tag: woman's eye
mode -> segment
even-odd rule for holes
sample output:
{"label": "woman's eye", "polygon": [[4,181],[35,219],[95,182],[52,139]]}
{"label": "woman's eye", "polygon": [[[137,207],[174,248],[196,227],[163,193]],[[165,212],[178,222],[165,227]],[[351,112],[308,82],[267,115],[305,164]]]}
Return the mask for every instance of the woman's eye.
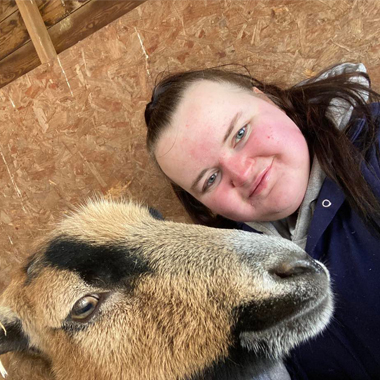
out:
{"label": "woman's eye", "polygon": [[243,127],[239,130],[235,136],[235,143],[237,143],[245,136],[246,132],[246,126]]}
{"label": "woman's eye", "polygon": [[213,185],[216,180],[218,173],[213,173],[208,179],[205,185],[205,186],[204,190],[208,190],[206,189]]}

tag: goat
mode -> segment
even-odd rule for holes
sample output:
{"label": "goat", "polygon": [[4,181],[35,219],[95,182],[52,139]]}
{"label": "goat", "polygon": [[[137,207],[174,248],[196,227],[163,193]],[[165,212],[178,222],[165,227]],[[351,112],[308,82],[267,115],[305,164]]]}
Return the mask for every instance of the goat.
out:
{"label": "goat", "polygon": [[[322,264],[313,260],[301,249],[287,240],[236,230],[225,230],[158,220],[157,215],[146,207],[128,202],[99,200],[90,202],[64,219],[17,272],[0,298],[0,355],[12,351],[17,364],[31,358],[45,364],[40,378],[59,380],[75,379],[144,380],[249,379],[271,370],[295,346],[321,332],[332,316],[333,304],[328,271]],[[29,372],[24,379],[33,378]]]}

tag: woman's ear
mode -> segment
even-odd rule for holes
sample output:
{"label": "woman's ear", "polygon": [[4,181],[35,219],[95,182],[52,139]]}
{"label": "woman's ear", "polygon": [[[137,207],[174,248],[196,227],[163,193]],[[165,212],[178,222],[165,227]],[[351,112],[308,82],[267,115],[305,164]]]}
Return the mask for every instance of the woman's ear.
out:
{"label": "woman's ear", "polygon": [[256,96],[268,102],[273,105],[277,106],[265,93],[256,87],[253,87],[252,89],[255,95]]}
{"label": "woman's ear", "polygon": [[253,87],[253,92],[257,94],[264,94],[261,90],[256,87]]}

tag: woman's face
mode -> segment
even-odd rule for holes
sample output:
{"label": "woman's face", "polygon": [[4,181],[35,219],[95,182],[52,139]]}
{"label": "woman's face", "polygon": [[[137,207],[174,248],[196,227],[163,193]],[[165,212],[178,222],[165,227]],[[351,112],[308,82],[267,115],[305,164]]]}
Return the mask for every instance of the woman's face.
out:
{"label": "woman's face", "polygon": [[273,221],[289,216],[297,210],[303,200],[309,179],[310,165],[309,153],[306,141],[300,130],[289,117],[263,94],[254,88],[251,92],[228,83],[218,83],[206,80],[202,80],[191,85],[186,91],[175,113],[171,123],[161,134],[155,147],[155,156],[159,165],[168,177],[214,212],[235,221]]}

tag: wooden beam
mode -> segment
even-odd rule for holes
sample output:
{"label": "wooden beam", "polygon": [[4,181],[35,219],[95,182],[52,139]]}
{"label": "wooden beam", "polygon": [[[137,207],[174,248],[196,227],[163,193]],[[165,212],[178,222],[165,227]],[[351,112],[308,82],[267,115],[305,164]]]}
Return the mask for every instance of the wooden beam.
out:
{"label": "wooden beam", "polygon": [[146,1],[147,0],[91,0],[91,1],[74,12],[69,16],[63,20],[66,25],[71,25],[67,30],[59,23],[55,25],[49,30],[55,47],[58,53],[58,54],[105,26]]}
{"label": "wooden beam", "polygon": [[23,75],[40,65],[40,61],[37,54],[35,49],[31,41],[30,41],[13,52],[0,61],[0,88],[3,87]]}
{"label": "wooden beam", "polygon": [[50,61],[55,58],[56,58],[57,54],[48,32],[42,18],[35,0],[16,0],[16,3],[19,9],[31,39],[36,50],[41,63],[45,63]]}
{"label": "wooden beam", "polygon": [[[102,1],[96,0],[92,0],[49,29],[49,33],[58,54],[115,20],[147,0],[108,0]],[[38,66],[38,57],[30,41],[0,61],[0,88],[4,86]]]}
{"label": "wooden beam", "polygon": [[[8,16],[2,21],[0,21],[0,60],[3,59],[29,41],[31,41],[24,22],[17,6],[13,0],[14,7],[9,7],[5,9]],[[48,29],[81,7],[91,0],[35,0],[36,2],[45,25]],[[5,5],[0,1],[0,11],[2,5]],[[5,14],[1,14],[0,17],[1,18]]]}

